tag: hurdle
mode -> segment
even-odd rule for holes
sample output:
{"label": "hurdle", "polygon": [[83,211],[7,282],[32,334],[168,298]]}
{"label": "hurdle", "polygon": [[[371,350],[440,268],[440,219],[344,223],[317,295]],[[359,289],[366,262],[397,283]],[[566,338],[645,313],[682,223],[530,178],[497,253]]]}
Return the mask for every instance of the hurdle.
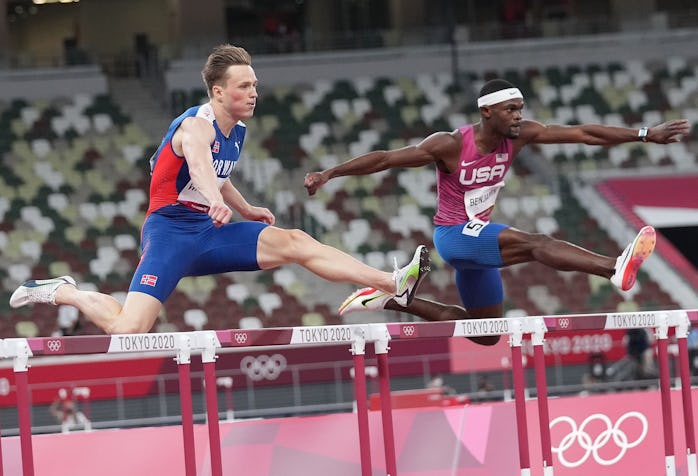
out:
{"label": "hurdle", "polygon": [[[687,450],[687,466],[689,476],[698,476],[698,467],[696,462],[695,431],[693,424],[693,407],[690,389],[690,374],[687,341],[688,331],[692,322],[698,322],[698,310],[675,310],[667,311],[624,313],[611,313],[603,315],[587,315],[549,316],[544,319],[549,330],[625,329],[640,328],[654,328],[658,354],[661,403],[663,418],[663,430],[666,476],[676,476],[676,456],[674,450],[672,419],[672,408],[670,398],[671,390],[668,349],[669,329],[674,328],[679,354],[679,369],[684,419],[684,428]],[[551,462],[551,454],[545,454],[543,459]],[[536,365],[536,373],[540,374],[540,369]],[[544,452],[546,447],[551,447],[547,444],[543,444]]]}
{"label": "hurdle", "polygon": [[[32,356],[143,352],[170,352],[178,365],[182,432],[186,476],[196,476],[190,366],[192,355],[199,354],[204,367],[205,390],[211,471],[212,476],[223,475],[215,370],[216,352],[223,347],[281,346],[347,344],[353,354],[354,370],[354,395],[356,399],[361,475],[372,475],[364,356],[367,343],[373,345],[378,363],[378,377],[380,381],[382,434],[387,474],[393,476],[398,474],[393,431],[388,354],[390,341],[432,338],[462,338],[497,335],[508,336],[511,349],[520,474],[531,476],[531,466],[525,398],[525,378],[521,346],[525,338],[530,338],[533,345],[540,435],[544,476],[552,476],[554,472],[552,453],[544,356],[545,334],[557,331],[611,329],[654,328],[657,340],[666,476],[676,476],[676,457],[674,449],[670,394],[671,389],[668,359],[668,341],[673,328],[678,348],[680,381],[689,476],[698,476],[687,343],[688,329],[692,323],[698,322],[698,310],[672,310],[663,311],[459,320],[455,321],[365,324],[257,329],[95,336],[12,338],[0,340],[0,356],[12,359],[16,382],[17,404],[23,476],[34,476],[29,388],[27,374]],[[0,476],[2,469],[2,455],[0,451]]]}

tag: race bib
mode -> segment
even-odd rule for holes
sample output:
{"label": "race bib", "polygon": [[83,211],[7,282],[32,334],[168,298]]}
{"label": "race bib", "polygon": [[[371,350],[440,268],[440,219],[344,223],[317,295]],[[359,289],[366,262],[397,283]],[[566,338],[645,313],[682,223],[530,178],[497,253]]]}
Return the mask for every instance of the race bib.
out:
{"label": "race bib", "polygon": [[473,219],[466,223],[462,230],[462,234],[467,236],[478,237],[479,235],[489,223],[476,218]]}
{"label": "race bib", "polygon": [[506,184],[502,181],[495,184],[467,191],[464,194],[464,204],[468,217],[473,218],[494,207],[499,191]]}
{"label": "race bib", "polygon": [[[203,205],[208,206],[209,204],[205,197],[198,190],[191,180],[187,184],[178,195],[178,201],[185,202],[194,203]],[[217,180],[219,189],[227,179],[218,177]]]}

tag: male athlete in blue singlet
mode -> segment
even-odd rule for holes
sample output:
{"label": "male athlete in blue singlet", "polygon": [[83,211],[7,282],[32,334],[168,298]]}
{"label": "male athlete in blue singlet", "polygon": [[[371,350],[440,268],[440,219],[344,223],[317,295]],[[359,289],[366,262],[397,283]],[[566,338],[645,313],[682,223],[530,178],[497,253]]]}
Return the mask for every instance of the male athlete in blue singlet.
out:
{"label": "male athlete in blue singlet", "polygon": [[267,209],[253,209],[254,213],[247,214],[248,220],[215,227],[223,222],[212,222],[209,212],[209,202],[193,182],[189,164],[173,143],[173,139],[185,120],[189,118],[202,118],[212,126],[215,132],[215,137],[210,148],[214,174],[219,187],[224,187],[239,158],[246,131],[245,125],[238,121],[227,134],[223,133],[218,125],[211,102],[203,105],[190,108],[172,122],[160,146],[151,159],[151,169],[150,202],[142,232],[142,257],[129,289],[156,297],[162,303],[173,290],[182,276],[206,275],[234,270],[259,270],[255,251],[259,233],[269,224],[273,222],[273,217]]}
{"label": "male athlete in blue singlet", "polygon": [[[603,256],[546,235],[529,233],[501,224],[488,221],[499,191],[504,185],[504,178],[516,154],[527,144],[560,143],[578,143],[609,146],[638,140],[663,144],[678,141],[691,130],[687,120],[668,121],[655,127],[636,129],[598,125],[556,126],[522,119],[524,100],[518,88],[500,78],[484,83],[478,101],[482,120],[475,124],[463,126],[451,132],[436,132],[416,145],[394,150],[371,152],[324,171],[306,174],[305,185],[311,196],[331,178],[352,175],[364,175],[399,167],[417,167],[435,163],[437,173],[438,207],[435,219],[434,244],[441,257],[455,269],[457,287],[465,309],[418,298],[407,307],[400,306],[384,292],[371,288],[360,289],[350,296],[340,308],[340,314],[356,311],[381,309],[400,310],[428,320],[453,320],[457,319],[499,317],[503,316],[503,289],[499,268],[519,263],[536,261],[562,271],[579,271],[605,277],[622,290],[628,290],[634,285],[637,271],[643,261],[653,250],[656,238],[654,228],[644,227],[618,258]],[[495,344],[499,336],[472,339],[483,344]]]}
{"label": "male athlete in blue singlet", "polygon": [[[173,121],[151,161],[152,172],[149,209],[142,230],[142,256],[134,275],[123,307],[110,295],[78,289],[75,281],[70,275],[51,279],[26,281],[10,297],[11,306],[18,307],[31,303],[68,304],[76,307],[106,333],[142,333],[151,329],[165,301],[182,277],[274,268],[287,263],[295,263],[330,281],[354,283],[379,289],[395,297],[397,302],[407,305],[429,267],[429,252],[424,246],[418,246],[411,263],[391,273],[377,270],[332,247],[319,243],[301,230],[286,230],[273,226],[275,218],[269,209],[250,205],[228,179],[240,157],[246,130],[241,120],[252,117],[257,102],[257,81],[249,55],[243,48],[222,44],[211,53],[202,72],[210,100],[204,105],[193,107]],[[234,209],[244,220],[230,224]]]}

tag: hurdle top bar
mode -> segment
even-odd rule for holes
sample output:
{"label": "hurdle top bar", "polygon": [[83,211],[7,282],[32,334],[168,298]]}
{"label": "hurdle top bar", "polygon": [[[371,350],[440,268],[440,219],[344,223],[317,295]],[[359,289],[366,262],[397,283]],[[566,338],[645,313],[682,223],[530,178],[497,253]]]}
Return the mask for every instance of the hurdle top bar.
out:
{"label": "hurdle top bar", "polygon": [[[1,340],[0,355],[13,358],[19,353],[26,353],[30,356],[149,352],[168,352],[177,353],[184,349],[208,352],[221,347],[245,347],[287,345],[303,345],[352,344],[358,339],[370,342],[390,340],[506,335],[537,332],[541,327],[548,332],[563,331],[625,329],[644,327],[656,327],[665,321],[670,326],[677,326],[688,321],[698,324],[698,310],[670,310],[663,311],[545,316],[534,316],[511,318],[469,319],[455,321],[341,325],[325,326],[306,326],[260,329],[238,329],[164,333],[21,338],[10,338]],[[543,320],[543,325],[536,328],[534,324]]]}

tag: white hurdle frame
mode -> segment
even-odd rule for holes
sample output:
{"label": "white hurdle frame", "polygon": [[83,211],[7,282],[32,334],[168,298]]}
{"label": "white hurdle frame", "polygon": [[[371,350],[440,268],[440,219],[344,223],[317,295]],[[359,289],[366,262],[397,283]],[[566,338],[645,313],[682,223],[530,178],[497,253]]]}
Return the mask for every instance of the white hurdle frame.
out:
{"label": "white hurdle frame", "polygon": [[[687,342],[688,331],[691,323],[698,323],[698,310],[673,310],[665,311],[478,319],[436,322],[370,324],[166,333],[64,337],[11,338],[0,340],[0,357],[12,358],[15,375],[23,476],[34,476],[29,389],[27,376],[30,358],[36,355],[88,354],[167,351],[172,353],[178,365],[185,469],[186,476],[196,476],[190,372],[191,354],[201,354],[204,372],[211,469],[212,476],[223,476],[215,368],[216,350],[223,347],[286,346],[316,344],[348,344],[353,355],[360,458],[362,476],[372,476],[365,367],[365,350],[367,342],[374,345],[379,371],[383,437],[387,476],[397,476],[391,402],[388,357],[390,340],[444,337],[471,337],[507,335],[511,347],[520,471],[521,476],[531,476],[531,468],[525,398],[525,378],[521,348],[524,337],[529,336],[533,345],[543,469],[544,476],[554,476],[550,436],[547,388],[543,347],[546,333],[563,330],[654,328],[657,340],[666,476],[676,476],[676,457],[674,449],[670,394],[671,390],[667,347],[670,327],[674,329],[677,342],[687,453],[688,476],[698,476]],[[2,476],[2,454],[0,450],[0,476]]]}

